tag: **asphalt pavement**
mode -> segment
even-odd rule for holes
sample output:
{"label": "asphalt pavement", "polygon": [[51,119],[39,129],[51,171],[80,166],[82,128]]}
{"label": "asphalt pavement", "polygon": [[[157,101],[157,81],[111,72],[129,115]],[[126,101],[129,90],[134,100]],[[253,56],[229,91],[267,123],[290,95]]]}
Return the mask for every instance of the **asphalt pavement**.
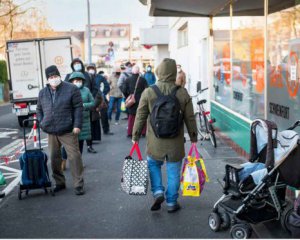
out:
{"label": "asphalt pavement", "polygon": [[[173,214],[168,213],[165,203],[158,212],[151,212],[150,209],[153,199],[149,190],[148,196],[130,196],[123,192],[120,187],[123,160],[130,150],[132,143],[126,136],[126,121],[121,121],[120,125],[111,124],[111,129],[115,134],[111,136],[104,135],[101,142],[93,145],[98,154],[87,153],[85,145],[83,157],[85,168],[84,176],[86,194],[78,197],[74,194],[69,166],[65,173],[67,180],[67,190],[58,193],[53,197],[38,190],[29,192],[29,196],[22,200],[18,200],[17,193],[18,185],[0,202],[0,209],[2,221],[0,225],[0,238],[7,238],[205,238],[214,239],[230,237],[229,231],[214,232],[210,230],[207,219],[215,202],[222,194],[222,189],[217,180],[223,177],[225,164],[229,162],[236,163],[242,163],[245,159],[240,157],[228,146],[218,138],[218,148],[214,149],[209,141],[198,143],[198,148],[204,159],[210,180],[199,198],[187,197],[180,197],[179,202],[183,209]],[[8,123],[10,128],[16,128],[17,121],[15,115],[7,113],[0,116],[0,128]],[[10,138],[0,138],[0,150],[10,141],[17,140]],[[142,137],[140,144],[143,155],[145,157],[145,145],[146,139]],[[187,136],[186,151],[191,147]],[[20,136],[20,128],[17,134],[12,136]],[[253,239],[258,236],[254,232]],[[17,169],[19,165],[12,165]],[[165,166],[162,171],[165,172]]]}

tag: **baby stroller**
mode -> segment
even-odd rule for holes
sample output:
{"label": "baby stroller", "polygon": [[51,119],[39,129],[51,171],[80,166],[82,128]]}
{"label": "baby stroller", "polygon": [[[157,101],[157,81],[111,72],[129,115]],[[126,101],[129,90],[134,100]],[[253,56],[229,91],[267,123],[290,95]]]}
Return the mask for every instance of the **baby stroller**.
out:
{"label": "baby stroller", "polygon": [[[288,218],[293,210],[293,204],[285,199],[286,187],[288,185],[298,189],[300,186],[300,158],[299,135],[293,129],[300,125],[300,121],[298,121],[291,127],[287,130],[278,133],[277,127],[275,123],[266,120],[256,119],[251,126],[251,145],[249,165],[263,164],[264,167],[259,169],[258,171],[250,172],[245,177],[245,165],[229,164],[225,165],[225,173],[223,191],[223,195],[214,205],[212,213],[208,216],[208,221],[210,228],[214,231],[224,230],[231,227],[230,233],[231,237],[237,239],[250,238],[252,231],[250,224],[255,224],[267,221],[276,220],[280,220],[283,228],[288,231]],[[259,171],[258,178],[255,174]]]}

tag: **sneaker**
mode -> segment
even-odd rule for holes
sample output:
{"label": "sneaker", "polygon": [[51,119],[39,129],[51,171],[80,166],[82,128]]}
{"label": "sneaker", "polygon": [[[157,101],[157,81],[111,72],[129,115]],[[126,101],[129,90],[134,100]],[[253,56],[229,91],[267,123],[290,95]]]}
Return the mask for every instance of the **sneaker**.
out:
{"label": "sneaker", "polygon": [[177,202],[176,204],[171,206],[167,206],[168,212],[169,213],[173,213],[181,209],[181,207]]}
{"label": "sneaker", "polygon": [[163,203],[165,199],[163,195],[160,195],[156,197],[155,198],[153,205],[151,207],[151,211],[156,211],[160,209],[161,208],[161,204]]}
{"label": "sneaker", "polygon": [[0,192],[0,198],[4,198],[5,197],[5,193],[4,192]]}
{"label": "sneaker", "polygon": [[87,152],[92,153],[97,153],[97,151],[92,148],[94,147],[90,146],[87,148]]}
{"label": "sneaker", "polygon": [[84,189],[82,188],[84,187],[76,187],[74,190],[76,195],[84,195],[85,193]]}
{"label": "sneaker", "polygon": [[114,135],[114,133],[113,133],[109,131],[110,132],[105,132],[104,135]]}
{"label": "sneaker", "polygon": [[115,125],[119,125],[119,122],[117,121],[116,120]]}
{"label": "sneaker", "polygon": [[62,190],[66,189],[66,185],[64,184],[60,185],[56,185],[53,191],[56,192],[58,192]]}

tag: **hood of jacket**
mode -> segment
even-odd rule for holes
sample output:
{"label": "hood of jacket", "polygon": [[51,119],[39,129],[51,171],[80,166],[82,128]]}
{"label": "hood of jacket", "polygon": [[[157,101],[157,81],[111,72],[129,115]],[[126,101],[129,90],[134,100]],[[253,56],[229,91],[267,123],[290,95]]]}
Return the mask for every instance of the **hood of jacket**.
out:
{"label": "hood of jacket", "polygon": [[176,80],[177,73],[177,69],[175,60],[167,58],[165,58],[158,66],[156,69],[156,74],[158,78],[158,81],[165,82],[175,82]]}
{"label": "hood of jacket", "polygon": [[77,58],[73,59],[73,61],[71,63],[71,67],[74,73],[75,69],[74,71],[74,63],[76,62],[80,62],[80,63],[82,67],[81,72],[84,73],[85,72],[85,68],[83,62],[80,60],[82,59]]}

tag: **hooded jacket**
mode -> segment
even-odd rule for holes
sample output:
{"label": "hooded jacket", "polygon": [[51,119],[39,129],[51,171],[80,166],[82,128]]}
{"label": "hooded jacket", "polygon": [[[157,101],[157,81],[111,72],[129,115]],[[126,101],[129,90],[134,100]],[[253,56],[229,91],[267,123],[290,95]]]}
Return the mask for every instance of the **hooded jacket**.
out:
{"label": "hooded jacket", "polygon": [[[172,162],[180,161],[185,157],[184,142],[184,125],[182,125],[178,136],[174,138],[156,138],[156,137],[150,123],[149,115],[151,114],[155,101],[157,97],[153,89],[150,87],[145,90],[142,95],[138,107],[133,130],[133,140],[138,141],[145,123],[147,122],[147,155],[156,160],[160,160],[162,161],[166,159]],[[158,80],[156,84],[160,90],[165,95],[170,94],[175,87],[176,76],[177,72],[175,59],[164,59],[161,64],[156,68],[156,75],[158,76]],[[186,89],[180,87],[177,91],[176,96],[179,100],[181,109],[184,117],[184,122],[186,125],[188,133],[192,142],[197,142],[197,128],[191,99]]]}
{"label": "hooded jacket", "polygon": [[[79,141],[80,140],[89,140],[91,139],[91,135],[90,112],[93,108],[95,104],[94,99],[90,91],[87,87],[82,86],[79,88],[82,100],[83,106],[83,118],[81,131],[78,136]],[[85,81],[83,73],[78,72],[74,72],[70,75],[69,82],[71,83],[73,79],[78,78],[83,79],[83,85]]]}
{"label": "hooded jacket", "polygon": [[[71,63],[71,67],[73,71],[74,72],[75,72],[74,67],[74,63],[76,62],[80,62],[80,63],[82,67],[80,72],[85,75],[85,81],[84,86],[88,88],[91,92],[94,92],[95,90],[96,87],[97,89],[95,82],[93,81],[92,80],[89,75],[88,72],[85,71],[85,68],[83,63],[79,58],[75,58]],[[70,75],[73,73],[68,73],[70,74],[67,74],[64,81],[69,81]]]}

